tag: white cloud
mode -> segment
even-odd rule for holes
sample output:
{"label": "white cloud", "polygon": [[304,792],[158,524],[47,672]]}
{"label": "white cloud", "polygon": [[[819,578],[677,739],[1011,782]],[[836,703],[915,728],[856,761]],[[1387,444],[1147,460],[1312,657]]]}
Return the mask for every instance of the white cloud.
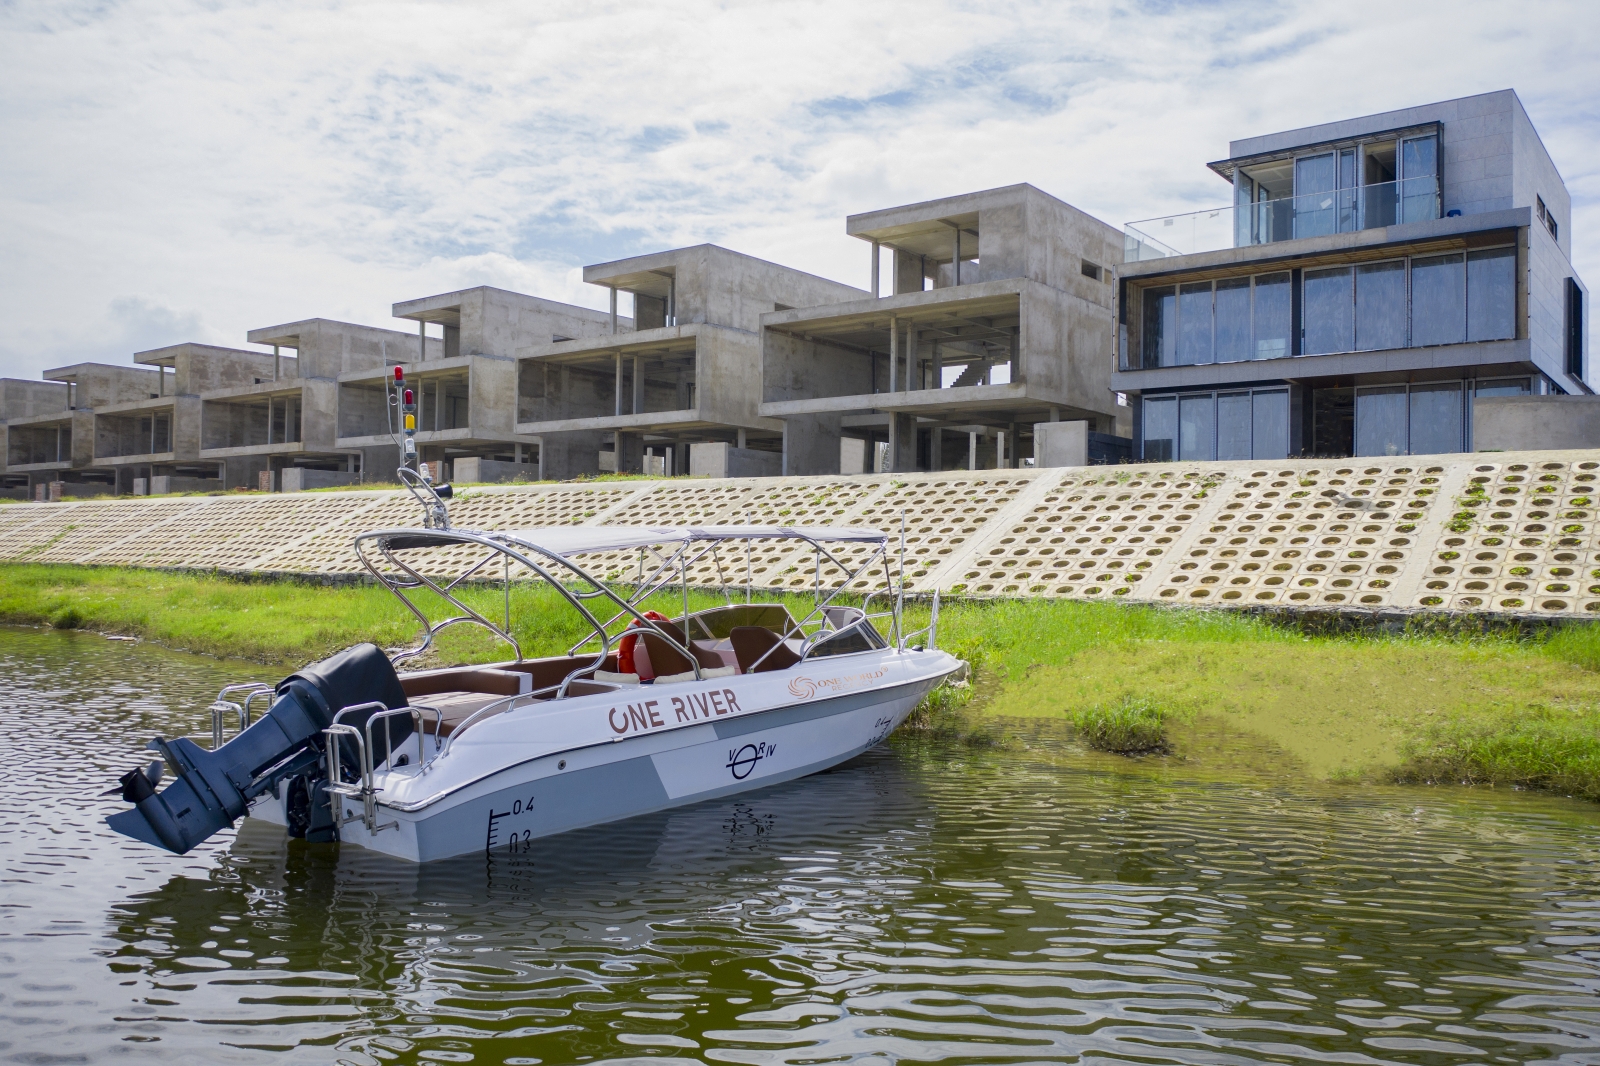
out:
{"label": "white cloud", "polygon": [[388,325],[391,302],[483,282],[601,307],[605,294],[580,282],[580,265],[705,239],[863,285],[867,252],[842,232],[850,213],[1024,180],[1113,223],[1226,201],[1226,187],[1203,167],[1233,138],[1508,86],[1517,88],[1574,193],[1578,270],[1600,281],[1589,235],[1600,223],[1595,126],[1597,9],[1588,4],[1288,2],[742,3],[531,5],[519,3],[217,2],[21,3],[0,7],[0,249],[0,373],[22,375],[82,358],[125,360],[134,347],[192,339],[238,344],[252,327],[316,315]]}

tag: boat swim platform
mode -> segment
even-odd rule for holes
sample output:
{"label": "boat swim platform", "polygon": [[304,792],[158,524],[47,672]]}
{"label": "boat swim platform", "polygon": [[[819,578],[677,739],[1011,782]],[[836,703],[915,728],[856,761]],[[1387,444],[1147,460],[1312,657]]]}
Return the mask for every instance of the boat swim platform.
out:
{"label": "boat swim platform", "polygon": [[[568,524],[686,526],[734,523],[876,527],[891,533],[890,568],[897,571],[903,513],[907,593],[1016,598],[1032,597],[1279,609],[1515,615],[1557,619],[1600,616],[1600,545],[1595,518],[1600,491],[1600,450],[1194,463],[718,480],[685,478],[472,487],[449,504],[453,526],[489,530]],[[408,493],[386,490],[24,503],[0,506],[0,561],[119,566],[340,580],[363,575],[350,543],[358,532],[420,524],[422,510]],[[791,541],[731,546],[690,569],[693,584],[743,586],[747,576],[757,589],[807,591],[817,578],[814,551]],[[424,569],[459,572],[466,549],[441,550]],[[636,570],[637,555],[620,553],[596,572],[620,578]],[[841,572],[824,561],[822,583],[837,582]],[[845,562],[869,549],[851,545],[842,550]]]}

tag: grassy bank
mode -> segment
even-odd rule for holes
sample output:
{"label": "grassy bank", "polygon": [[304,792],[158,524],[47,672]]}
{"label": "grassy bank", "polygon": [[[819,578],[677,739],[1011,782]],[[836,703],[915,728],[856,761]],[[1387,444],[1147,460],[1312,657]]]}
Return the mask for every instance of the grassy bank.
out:
{"label": "grassy bank", "polygon": [[[947,603],[940,620],[939,642],[976,666],[973,689],[940,695],[941,705],[995,724],[1018,718],[1061,718],[1113,750],[1166,749],[1204,763],[1205,739],[1220,728],[1262,737],[1283,767],[1317,779],[1465,782],[1540,787],[1600,799],[1600,702],[1594,695],[1600,663],[1600,628],[1573,627],[1535,638],[1443,634],[1310,636],[1241,615],[1060,601]],[[35,565],[0,567],[0,621],[80,628],[137,636],[208,654],[296,666],[361,639],[393,647],[413,640],[416,626],[383,589],[252,582],[144,571]],[[528,656],[563,652],[585,633],[575,616],[548,589],[519,587],[512,595],[515,632]],[[483,661],[504,653],[487,639],[460,628],[441,640],[441,660]],[[475,593],[490,618],[505,610],[498,592]],[[663,596],[657,608],[675,614],[682,600]],[[721,602],[708,594],[693,594],[692,608]],[[925,609],[912,610],[908,629],[926,624]]]}

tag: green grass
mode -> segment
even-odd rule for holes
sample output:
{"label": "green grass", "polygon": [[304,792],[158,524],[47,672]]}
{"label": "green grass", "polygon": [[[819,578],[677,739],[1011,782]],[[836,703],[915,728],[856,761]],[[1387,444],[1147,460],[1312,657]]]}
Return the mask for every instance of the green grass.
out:
{"label": "green grass", "polygon": [[1132,696],[1125,696],[1114,703],[1080,709],[1071,715],[1072,723],[1087,746],[1096,750],[1126,755],[1165,752],[1170,748],[1165,728],[1167,713],[1148,699]]}
{"label": "green grass", "polygon": [[[971,684],[939,690],[912,721],[913,732],[977,745],[998,743],[1011,720],[1059,718],[1110,750],[1137,750],[1156,719],[1163,745],[1187,758],[1212,736],[1245,732],[1264,741],[1282,766],[1312,779],[1463,782],[1539,788],[1600,799],[1600,628],[1586,623],[1535,636],[1473,631],[1423,631],[1397,635],[1314,635],[1240,614],[1111,604],[1036,600],[947,602],[941,611],[937,643],[973,665]],[[364,639],[392,648],[414,644],[417,626],[385,589],[371,586],[249,581],[202,575],[52,565],[0,565],[0,621],[88,629],[155,640],[175,648],[296,667]],[[528,656],[562,653],[588,634],[584,624],[551,589],[517,585],[512,594],[513,631]],[[506,648],[479,630],[459,626],[440,637],[434,662],[480,662],[506,657]],[[491,619],[503,616],[500,590],[479,588],[465,595]],[[927,625],[928,604],[907,604],[907,630]],[[682,610],[682,597],[666,593],[647,605],[673,615]],[[692,610],[723,602],[719,596],[693,591]],[[808,597],[779,597],[804,614]]]}

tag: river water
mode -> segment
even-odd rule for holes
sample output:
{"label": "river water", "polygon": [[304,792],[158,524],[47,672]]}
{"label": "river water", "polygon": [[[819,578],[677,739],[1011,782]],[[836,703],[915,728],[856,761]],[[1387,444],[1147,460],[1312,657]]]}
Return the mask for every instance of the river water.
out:
{"label": "river water", "polygon": [[0,628],[0,1062],[944,1063],[1600,1063],[1600,808],[1554,797],[1452,789],[1320,788],[1273,776],[1271,754],[1240,748],[1229,774],[1162,759],[1137,763],[1086,753],[1042,725],[1002,752],[897,741],[831,773],[749,795],[555,839],[529,857],[472,858],[418,869],[334,846],[287,845],[280,832],[250,822],[180,859],[110,834],[100,819],[122,805],[95,796],[138,759],[148,735],[201,731],[203,708],[223,683],[272,673],[82,634]]}

